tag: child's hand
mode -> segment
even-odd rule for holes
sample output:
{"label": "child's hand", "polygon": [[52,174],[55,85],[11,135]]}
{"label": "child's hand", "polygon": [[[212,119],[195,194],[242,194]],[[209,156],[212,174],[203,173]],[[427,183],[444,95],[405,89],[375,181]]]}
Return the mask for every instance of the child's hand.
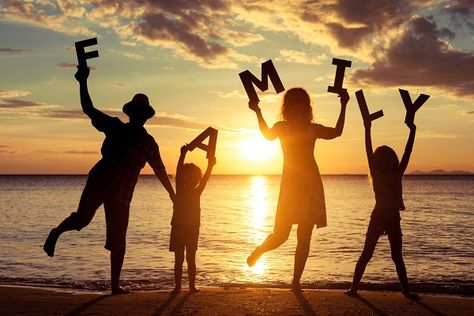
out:
{"label": "child's hand", "polygon": [[411,122],[406,122],[406,125],[411,129],[416,129],[416,126],[413,121],[409,121]]}
{"label": "child's hand", "polygon": [[86,81],[89,75],[90,71],[89,67],[86,66],[86,67],[77,66],[77,71],[75,75],[73,76],[75,77],[77,81],[82,82]]}
{"label": "child's hand", "polygon": [[250,109],[256,112],[260,111],[260,109],[258,105],[259,105],[259,101],[254,101],[250,100],[248,104]]}
{"label": "child's hand", "polygon": [[185,145],[181,147],[180,151],[181,155],[185,154],[188,150],[188,145]]}
{"label": "child's hand", "polygon": [[208,165],[213,167],[216,163],[216,158],[214,157],[212,157],[208,159]]}
{"label": "child's hand", "polygon": [[347,90],[344,90],[339,93],[339,94],[341,105],[347,105],[348,102],[350,98],[348,93]]}

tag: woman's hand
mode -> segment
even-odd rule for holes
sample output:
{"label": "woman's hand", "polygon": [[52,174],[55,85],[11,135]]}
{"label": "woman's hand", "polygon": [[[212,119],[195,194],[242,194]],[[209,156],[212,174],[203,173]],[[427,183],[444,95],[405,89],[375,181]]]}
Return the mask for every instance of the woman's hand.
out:
{"label": "woman's hand", "polygon": [[255,112],[259,112],[260,110],[259,106],[257,105],[259,105],[259,101],[254,101],[250,100],[248,104],[250,109],[254,111]]}
{"label": "woman's hand", "polygon": [[339,94],[341,105],[347,105],[348,102],[350,98],[348,93],[347,90],[344,90],[339,93]]}
{"label": "woman's hand", "polygon": [[87,81],[90,71],[89,67],[86,66],[86,67],[77,66],[77,71],[75,75],[74,76],[78,82],[83,82]]}

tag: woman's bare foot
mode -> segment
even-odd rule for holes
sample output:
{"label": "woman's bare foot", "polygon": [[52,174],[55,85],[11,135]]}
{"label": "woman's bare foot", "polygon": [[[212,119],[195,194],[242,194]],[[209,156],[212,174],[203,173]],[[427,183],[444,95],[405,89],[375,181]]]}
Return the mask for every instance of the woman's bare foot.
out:
{"label": "woman's bare foot", "polygon": [[59,235],[56,228],[53,228],[50,232],[44,244],[43,249],[46,252],[48,256],[53,257],[54,255],[56,243],[59,237]]}
{"label": "woman's bare foot", "polygon": [[358,296],[357,290],[351,289],[343,293],[345,294],[352,297]]}
{"label": "woman's bare foot", "polygon": [[254,251],[248,256],[247,261],[248,266],[251,267],[255,265],[258,260],[261,256],[262,254],[260,250],[260,247],[256,247]]}
{"label": "woman's bare foot", "polygon": [[292,282],[290,291],[294,292],[295,293],[299,293],[304,292],[301,287],[301,284],[298,282]]}
{"label": "woman's bare foot", "polygon": [[117,287],[112,289],[112,295],[131,294],[130,293],[130,291],[121,287]]}
{"label": "woman's bare foot", "polygon": [[195,287],[190,287],[189,289],[189,293],[196,293],[200,291],[200,290]]}

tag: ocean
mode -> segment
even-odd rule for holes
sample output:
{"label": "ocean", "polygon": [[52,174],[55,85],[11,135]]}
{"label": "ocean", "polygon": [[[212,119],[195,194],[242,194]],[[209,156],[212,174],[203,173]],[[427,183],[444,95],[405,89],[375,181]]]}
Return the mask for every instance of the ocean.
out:
{"label": "ocean", "polygon": [[[109,253],[103,248],[105,240],[105,222],[103,208],[99,209],[91,224],[79,232],[67,232],[59,239],[54,258],[48,257],[41,248],[50,229],[76,209],[87,176],[0,176],[0,284],[13,284],[97,290],[106,290],[109,285]],[[246,266],[246,257],[272,231],[280,181],[280,176],[231,176],[217,175],[211,177],[201,199],[201,224],[197,264],[197,286],[287,287],[292,277],[294,252],[296,244],[296,225],[289,239],[283,246],[266,254],[252,269]],[[415,290],[444,293],[474,294],[474,176],[453,176],[409,175],[404,178],[404,198],[407,210],[402,212],[403,252],[409,278]],[[328,227],[313,230],[310,253],[302,279],[303,286],[314,288],[348,288],[352,279],[354,267],[362,249],[369,220],[374,204],[374,196],[366,175],[329,175],[323,177],[326,196]],[[136,187],[132,204],[127,240],[127,252],[122,274],[123,284],[132,289],[144,290],[173,288],[173,253],[168,251],[172,205],[165,191],[154,176],[141,176]],[[394,265],[391,260],[389,243],[386,236],[382,236],[362,280],[362,288],[398,290],[398,281]],[[182,286],[188,286],[185,279]]]}

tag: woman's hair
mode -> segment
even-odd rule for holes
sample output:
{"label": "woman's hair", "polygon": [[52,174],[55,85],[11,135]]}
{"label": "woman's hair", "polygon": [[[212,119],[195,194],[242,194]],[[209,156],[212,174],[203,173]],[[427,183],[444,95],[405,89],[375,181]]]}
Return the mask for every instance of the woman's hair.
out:
{"label": "woman's hair", "polygon": [[196,165],[193,163],[186,163],[182,165],[182,168],[180,173],[181,177],[181,180],[185,180],[183,182],[187,184],[192,184],[197,185],[200,181],[202,177],[202,172],[200,168]]}
{"label": "woman's hair", "polygon": [[313,120],[313,116],[310,97],[308,93],[302,88],[291,88],[285,93],[282,104],[281,109],[281,116],[284,121],[293,121],[310,122]]}
{"label": "woman's hair", "polygon": [[399,160],[394,150],[388,146],[384,145],[377,148],[376,149],[373,156],[374,162],[374,167],[378,172],[385,173],[390,173],[394,172],[398,170],[399,164]]}

